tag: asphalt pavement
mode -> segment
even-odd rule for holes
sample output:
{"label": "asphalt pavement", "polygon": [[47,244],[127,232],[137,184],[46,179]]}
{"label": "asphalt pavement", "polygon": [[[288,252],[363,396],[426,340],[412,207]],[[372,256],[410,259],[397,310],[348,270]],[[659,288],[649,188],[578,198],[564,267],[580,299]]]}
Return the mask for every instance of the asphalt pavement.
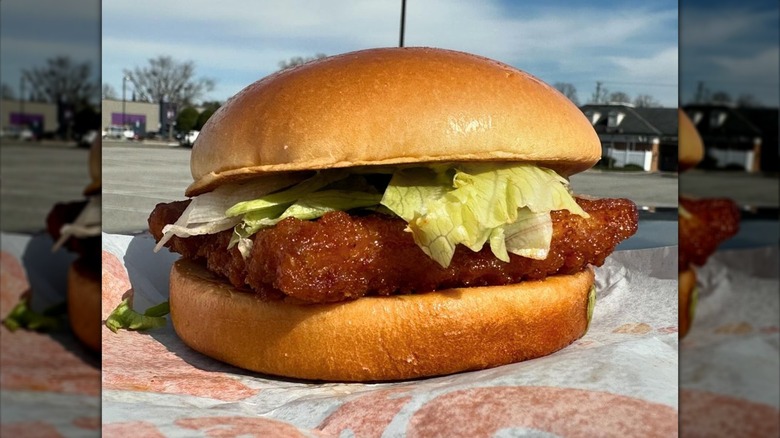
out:
{"label": "asphalt pavement", "polygon": [[77,147],[74,143],[52,142],[22,142],[3,139],[0,142],[0,172],[2,184],[0,184],[0,230],[7,231],[33,233],[45,230],[45,218],[55,203],[84,200],[83,191],[90,181],[88,162],[88,149]]}

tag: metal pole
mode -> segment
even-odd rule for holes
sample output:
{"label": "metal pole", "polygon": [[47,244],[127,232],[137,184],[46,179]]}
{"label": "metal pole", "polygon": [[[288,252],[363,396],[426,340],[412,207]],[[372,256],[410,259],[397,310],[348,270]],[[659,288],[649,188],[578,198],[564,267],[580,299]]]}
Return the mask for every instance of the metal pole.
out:
{"label": "metal pole", "polygon": [[25,94],[25,80],[24,76],[21,76],[20,81],[20,92],[19,103],[20,113],[19,118],[20,133],[23,126],[24,126],[25,116],[24,112],[25,112],[24,106]]}
{"label": "metal pole", "polygon": [[122,136],[124,139],[125,131],[125,126],[127,126],[126,113],[125,107],[127,100],[125,97],[125,91],[127,79],[127,76],[122,76]]}
{"label": "metal pole", "polygon": [[122,135],[124,135],[124,132],[126,124],[126,83],[127,77],[123,75],[122,101]]}
{"label": "metal pole", "polygon": [[402,0],[401,20],[400,25],[400,30],[399,47],[404,47],[405,20],[406,0]]}

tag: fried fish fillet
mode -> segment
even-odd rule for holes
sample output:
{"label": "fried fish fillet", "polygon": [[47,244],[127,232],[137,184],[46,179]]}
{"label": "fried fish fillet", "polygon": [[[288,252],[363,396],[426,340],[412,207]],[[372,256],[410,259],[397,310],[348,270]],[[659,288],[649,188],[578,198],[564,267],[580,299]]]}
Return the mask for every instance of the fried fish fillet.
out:
{"label": "fried fish fillet", "polygon": [[733,200],[726,198],[694,199],[680,196],[679,202],[682,209],[679,219],[679,252],[678,265],[681,270],[687,269],[691,264],[702,266],[722,242],[734,236],[739,230],[740,211]]}
{"label": "fried fish fillet", "polygon": [[[541,279],[551,275],[576,273],[591,265],[600,266],[618,243],[634,234],[638,225],[636,205],[628,199],[606,199],[590,200],[577,198],[577,202],[591,217],[586,219],[561,210],[552,212],[553,234],[549,256],[544,260],[535,260],[510,254],[510,263],[498,261],[487,246],[477,253],[459,245],[449,266],[444,269],[425,254],[414,242],[411,234],[404,231],[406,223],[401,219],[381,214],[351,215],[344,212],[330,212],[314,222],[289,218],[254,235],[251,254],[245,262],[236,248],[227,250],[232,231],[228,230],[214,235],[171,239],[165,246],[189,259],[205,260],[208,269],[228,279],[233,286],[271,295],[280,293],[308,303],[327,303],[354,299],[367,295],[385,295],[419,293],[456,287],[512,284],[525,280]],[[159,204],[149,217],[149,228],[156,240],[160,240],[164,226],[175,221],[187,205],[187,201],[169,204]]]}

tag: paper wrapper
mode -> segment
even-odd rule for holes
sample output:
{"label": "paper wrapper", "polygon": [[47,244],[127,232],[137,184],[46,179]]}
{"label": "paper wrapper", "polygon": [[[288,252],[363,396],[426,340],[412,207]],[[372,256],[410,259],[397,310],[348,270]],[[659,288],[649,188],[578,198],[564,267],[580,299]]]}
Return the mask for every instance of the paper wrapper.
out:
{"label": "paper wrapper", "polygon": [[703,268],[697,270],[699,297],[695,318],[691,330],[680,346],[680,371],[681,435],[687,437],[780,437],[780,320],[780,284],[778,280],[779,248],[774,246],[765,248],[720,251],[711,257]]}
{"label": "paper wrapper", "polygon": [[[17,437],[100,436],[100,370],[99,357],[81,346],[66,327],[51,333],[39,333],[21,329],[11,332],[4,326],[0,326],[0,406],[1,412],[0,437]],[[0,237],[0,317],[4,318],[26,293],[34,310],[40,311],[65,300],[67,271],[74,256],[66,251],[51,252],[53,243],[48,236],[34,236],[3,233]]]}
{"label": "paper wrapper", "polygon": [[[563,436],[676,436],[678,420],[677,247],[646,250],[618,251],[597,272],[598,299],[588,334],[570,346],[547,357],[486,370],[404,382],[376,384],[311,383],[254,374],[205,357],[183,345],[170,326],[144,333],[103,329],[103,436],[236,436],[240,435],[269,436],[487,436],[546,432]],[[129,293],[133,293],[135,309],[140,311],[167,299],[169,268],[178,255],[152,252],[154,241],[148,236],[103,235],[103,318]]]}

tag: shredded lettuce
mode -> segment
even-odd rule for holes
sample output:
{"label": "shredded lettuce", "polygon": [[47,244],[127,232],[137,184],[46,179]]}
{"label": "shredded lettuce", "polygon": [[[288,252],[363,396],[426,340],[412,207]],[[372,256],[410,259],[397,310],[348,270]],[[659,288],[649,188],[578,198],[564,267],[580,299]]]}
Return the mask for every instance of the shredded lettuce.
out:
{"label": "shredded lettuce", "polygon": [[401,169],[394,174],[382,200],[383,204],[408,222],[407,229],[424,252],[444,267],[449,266],[457,245],[461,244],[478,252],[488,240],[492,251],[500,260],[509,261],[508,252],[536,259],[545,259],[548,253],[552,232],[550,212],[554,210],[565,210],[584,217],[589,217],[576,203],[568,190],[568,182],[551,170],[525,164],[492,164],[475,163],[459,165],[456,169]]}
{"label": "shredded lettuce", "polygon": [[266,179],[258,186],[236,194],[236,187],[223,187],[194,199],[176,223],[164,228],[165,235],[157,247],[161,247],[170,237],[214,233],[233,228],[229,249],[236,246],[245,258],[250,255],[253,234],[286,218],[309,220],[318,218],[330,211],[344,211],[362,208],[393,213],[407,221],[407,228],[422,251],[444,267],[449,265],[458,245],[463,245],[474,251],[480,251],[486,243],[498,259],[509,262],[509,253],[535,259],[545,259],[549,252],[552,230],[551,210],[567,210],[573,214],[588,217],[575,201],[568,189],[568,181],[551,170],[527,164],[465,163],[453,165],[434,165],[426,167],[391,168],[387,167],[323,170],[306,179],[290,177],[273,185]]}
{"label": "shredded lettuce", "polygon": [[21,328],[31,330],[44,332],[56,330],[61,327],[60,323],[61,317],[65,315],[67,311],[67,307],[65,302],[60,303],[43,310],[40,314],[30,307],[28,298],[22,298],[15,306],[7,316],[3,319],[2,324],[10,331],[14,331]]}
{"label": "shredded lettuce", "polygon": [[130,299],[126,298],[112,312],[106,320],[105,324],[112,332],[116,333],[119,329],[132,330],[148,330],[165,326],[166,322],[165,316],[170,312],[169,305],[167,301],[149,308],[142,314],[137,312],[131,308],[129,301]]}
{"label": "shredded lettuce", "polygon": [[163,229],[163,236],[154,248],[156,253],[174,236],[186,238],[191,236],[217,233],[234,227],[241,222],[241,218],[226,216],[226,210],[237,203],[247,199],[254,199],[279,190],[301,181],[304,177],[286,174],[271,178],[267,178],[245,184],[231,184],[219,187],[213,191],[192,198],[189,205],[175,223],[166,225]]}

